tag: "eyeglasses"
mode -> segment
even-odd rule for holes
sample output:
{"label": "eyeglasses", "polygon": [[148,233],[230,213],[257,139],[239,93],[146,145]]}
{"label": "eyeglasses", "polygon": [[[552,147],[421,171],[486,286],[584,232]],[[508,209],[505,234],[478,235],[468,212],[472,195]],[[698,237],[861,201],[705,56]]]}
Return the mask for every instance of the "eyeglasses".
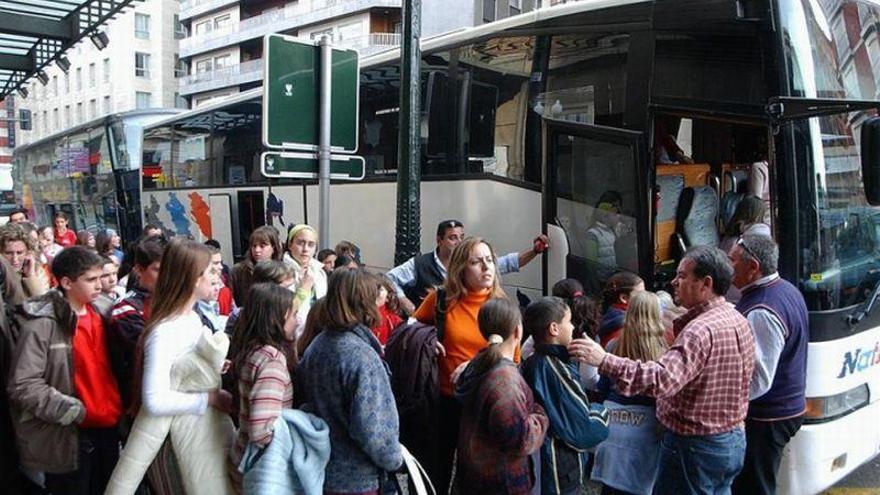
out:
{"label": "eyeglasses", "polygon": [[748,254],[753,258],[757,260],[758,258],[755,254],[746,244],[743,237],[739,237],[736,242],[736,245],[740,246]]}

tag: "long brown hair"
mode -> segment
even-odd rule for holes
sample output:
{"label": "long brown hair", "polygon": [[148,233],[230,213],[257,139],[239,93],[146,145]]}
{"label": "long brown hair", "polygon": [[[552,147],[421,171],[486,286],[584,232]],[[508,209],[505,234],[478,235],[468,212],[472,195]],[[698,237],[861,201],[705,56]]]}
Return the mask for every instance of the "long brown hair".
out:
{"label": "long brown hair", "polygon": [[444,285],[447,301],[447,307],[451,308],[456,303],[467,295],[468,290],[465,284],[465,274],[473,248],[483,243],[489,248],[492,258],[496,263],[493,285],[490,291],[490,297],[497,298],[507,298],[506,294],[501,287],[497,266],[497,258],[494,250],[489,242],[479,237],[467,237],[454,250],[450,258],[447,277]]}
{"label": "long brown hair", "polygon": [[190,308],[189,304],[200,276],[210,265],[212,256],[208,247],[195,241],[183,238],[175,238],[168,245],[163,254],[158,279],[150,301],[150,311],[145,328],[139,339],[136,354],[135,379],[133,383],[132,411],[136,412],[140,406],[141,400],[140,396],[143,376],[144,342],[148,335],[161,323],[181,314]]}
{"label": "long brown hair", "polygon": [[614,351],[615,355],[645,362],[657,360],[668,348],[665,336],[665,328],[661,318],[661,311],[660,300],[655,293],[647,291],[633,293],[627,309],[624,325]]}
{"label": "long brown hair", "polygon": [[[486,302],[480,309],[478,316],[478,323],[480,332],[489,344],[474,357],[468,367],[473,375],[479,376],[491,370],[503,357],[499,345],[513,336],[521,322],[521,312],[515,303],[506,298],[494,298]],[[502,342],[491,342],[490,337],[494,335],[501,336]]]}
{"label": "long brown hair", "polygon": [[284,251],[281,242],[278,230],[274,226],[268,225],[263,225],[254,230],[249,237],[248,246],[247,257],[251,262],[255,262],[251,253],[251,247],[255,244],[263,244],[270,245],[273,249],[272,260],[282,260]]}
{"label": "long brown hair", "polygon": [[340,330],[350,329],[360,324],[370,328],[376,325],[381,319],[376,304],[378,293],[378,280],[376,276],[363,269],[352,269],[350,270],[334,270],[330,276],[322,310],[322,315],[327,329]]}
{"label": "long brown hair", "polygon": [[239,319],[242,324],[236,324],[230,347],[234,373],[238,379],[250,354],[259,347],[267,345],[271,346],[286,354],[289,367],[295,364],[296,356],[286,352],[291,347],[286,345],[286,337],[284,333],[284,326],[288,314],[293,308],[293,300],[290,291],[274,283],[267,282],[254,284],[251,288],[248,306],[244,307]]}

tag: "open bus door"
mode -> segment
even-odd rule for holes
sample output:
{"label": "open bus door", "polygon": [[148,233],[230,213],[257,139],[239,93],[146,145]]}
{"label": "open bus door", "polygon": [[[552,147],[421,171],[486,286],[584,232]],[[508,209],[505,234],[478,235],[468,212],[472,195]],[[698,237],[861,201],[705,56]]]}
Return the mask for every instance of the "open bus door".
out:
{"label": "open bus door", "polygon": [[644,133],[635,131],[594,125],[545,120],[543,127],[544,146],[543,219],[551,244],[543,275],[545,293],[556,282],[567,277],[580,280],[588,294],[599,295],[605,280],[616,271],[625,270],[641,274],[649,283],[651,275],[650,211],[651,207]]}

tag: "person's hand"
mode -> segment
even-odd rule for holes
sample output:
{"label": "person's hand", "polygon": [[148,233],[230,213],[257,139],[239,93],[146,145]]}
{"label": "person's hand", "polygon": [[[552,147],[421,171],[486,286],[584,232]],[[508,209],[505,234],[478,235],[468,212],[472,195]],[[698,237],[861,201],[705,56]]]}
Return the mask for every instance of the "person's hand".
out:
{"label": "person's hand", "polygon": [[406,314],[411,315],[415,312],[416,308],[414,304],[410,300],[404,296],[399,297],[399,302],[402,308],[406,313]]}
{"label": "person's hand", "polygon": [[460,364],[453,372],[451,376],[451,380],[453,384],[457,383],[459,378],[470,362],[470,359]]}
{"label": "person's hand", "polygon": [[575,339],[568,345],[568,350],[571,357],[585,364],[598,367],[602,362],[607,354],[600,344],[590,339],[580,338],[582,339]]}
{"label": "person's hand", "polygon": [[233,408],[233,397],[228,391],[221,389],[214,391],[208,393],[208,405],[220,411],[228,414],[232,412]]}
{"label": "person's hand", "polygon": [[226,360],[225,359],[221,368],[221,375],[226,374],[229,370],[230,369],[232,364],[231,360],[227,359]]}
{"label": "person's hand", "polygon": [[27,278],[31,278],[34,274],[37,263],[34,256],[32,254],[25,257],[22,266],[22,277]]}
{"label": "person's hand", "polygon": [[538,254],[545,252],[550,246],[550,242],[548,236],[540,233],[533,241],[533,251]]}
{"label": "person's hand", "polygon": [[311,274],[308,266],[304,267],[301,275],[299,289],[302,289],[310,293],[314,285],[314,279]]}
{"label": "person's hand", "polygon": [[437,355],[445,357],[446,355],[445,347],[443,346],[441,342],[437,341],[435,345],[435,350]]}

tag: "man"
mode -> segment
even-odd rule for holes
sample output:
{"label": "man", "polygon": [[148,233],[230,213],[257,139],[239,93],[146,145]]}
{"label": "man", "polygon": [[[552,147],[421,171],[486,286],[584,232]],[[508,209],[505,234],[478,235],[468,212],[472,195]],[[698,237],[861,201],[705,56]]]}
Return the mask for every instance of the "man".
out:
{"label": "man", "polygon": [[575,358],[589,365],[598,366],[601,374],[608,377],[623,395],[648,395],[656,398],[656,418],[666,429],[662,441],[659,472],[654,492],[660,494],[725,493],[742,467],[745,450],[743,423],[747,411],[749,386],[754,366],[755,342],[747,320],[730,306],[723,297],[730,285],[733,271],[725,254],[715,247],[697,246],[688,250],[679,265],[676,276],[672,283],[679,301],[689,311],[674,322],[675,343],[658,361],[644,363],[608,354],[598,343],[588,339],[575,339],[568,349]]}
{"label": "man", "polygon": [[747,443],[744,468],[733,484],[733,493],[750,494],[774,494],[776,490],[776,474],[780,464],[783,448],[802,425],[806,406],[805,397],[808,333],[808,310],[800,291],[777,273],[778,247],[771,237],[759,235],[746,235],[737,240],[729,254],[734,270],[733,283],[743,294],[735,308],[746,317],[754,333],[756,345],[756,361],[749,392],[750,401],[746,421],[746,437]]}
{"label": "man", "polygon": [[11,404],[21,465],[27,471],[45,473],[45,487],[54,494],[102,493],[118,460],[119,450],[118,422],[122,415],[122,406],[116,381],[111,371],[102,317],[91,304],[101,291],[102,258],[86,247],[77,246],[64,249],[53,261],[52,269],[60,288],[20,305],[17,317],[21,330],[16,346],[7,387]]}
{"label": "man", "polygon": [[[453,251],[465,238],[463,222],[455,220],[446,220],[438,224],[436,235],[437,246],[434,251],[416,256],[389,271],[386,276],[395,284],[402,307],[409,313],[413,313],[431,288],[442,285],[447,275],[447,267]],[[550,246],[547,236],[539,235],[534,241],[532,247],[517,253],[510,253],[497,259],[497,270],[499,274],[517,272]]]}
{"label": "man", "polygon": [[26,297],[35,297],[45,294],[50,288],[49,277],[35,255],[35,243],[23,224],[10,223],[0,227],[0,252],[12,267],[14,274],[10,276],[18,279],[24,291]]}
{"label": "man", "polygon": [[9,222],[14,224],[19,223],[24,223],[28,221],[27,214],[27,210],[23,208],[17,208],[11,212],[9,218]]}

